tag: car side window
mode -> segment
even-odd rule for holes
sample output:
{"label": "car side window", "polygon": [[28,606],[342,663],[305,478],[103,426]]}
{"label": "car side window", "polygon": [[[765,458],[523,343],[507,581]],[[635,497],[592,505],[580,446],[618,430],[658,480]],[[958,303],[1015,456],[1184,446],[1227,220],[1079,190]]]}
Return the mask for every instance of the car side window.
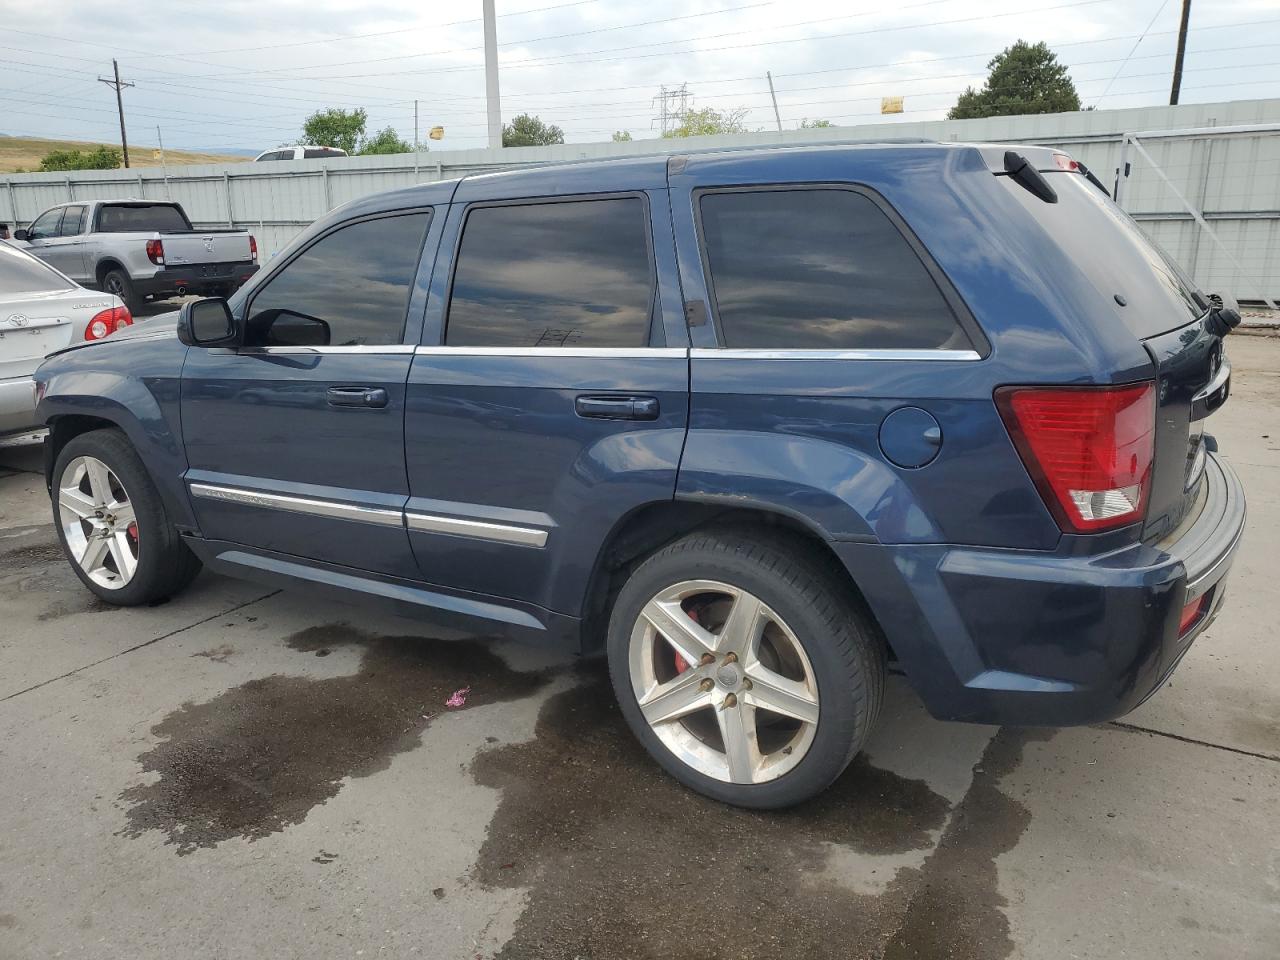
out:
{"label": "car side window", "polygon": [[42,214],[32,224],[28,231],[28,239],[46,239],[58,236],[58,225],[63,214],[63,208],[56,208]]}
{"label": "car side window", "polygon": [[523,347],[638,347],[648,344],[656,278],[649,249],[649,226],[645,203],[638,197],[613,198],[476,207],[467,212],[450,295],[445,342],[451,346]]}
{"label": "car side window", "polygon": [[59,235],[63,237],[76,236],[82,233],[86,207],[82,206],[72,206],[65,208],[65,212],[60,225]]}
{"label": "car side window", "polygon": [[400,344],[408,305],[431,212],[419,212],[356,222],[335,230],[307,248],[267,281],[250,301],[245,336],[245,346],[335,346]]}
{"label": "car side window", "polygon": [[861,349],[968,349],[973,346],[932,275],[897,225],[873,199],[855,190],[798,188],[703,193],[699,202],[701,236],[722,343],[731,348],[854,350]]}

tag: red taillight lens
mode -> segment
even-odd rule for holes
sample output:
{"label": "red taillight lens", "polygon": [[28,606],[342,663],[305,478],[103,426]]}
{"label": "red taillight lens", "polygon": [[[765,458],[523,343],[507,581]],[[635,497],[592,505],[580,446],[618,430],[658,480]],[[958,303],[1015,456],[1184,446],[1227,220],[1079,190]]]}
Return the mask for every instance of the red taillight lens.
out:
{"label": "red taillight lens", "polygon": [[84,340],[91,341],[103,339],[122,327],[126,327],[132,324],[132,316],[126,307],[121,306],[112,308],[100,312],[92,317],[85,329]]}
{"label": "red taillight lens", "polygon": [[249,243],[251,254],[251,258],[255,263],[258,258],[258,249],[255,237],[252,235],[249,236]]}
{"label": "red taillight lens", "polygon": [[1181,613],[1178,633],[1179,637],[1186,634],[1192,626],[1198,622],[1207,607],[1209,599],[1209,594],[1205,594],[1185,605]]}
{"label": "red taillight lens", "polygon": [[153,239],[146,242],[145,248],[148,258],[153,264],[164,265],[164,250],[162,240],[157,239]]}
{"label": "red taillight lens", "polygon": [[1066,154],[1060,153],[1054,153],[1053,157],[1059,169],[1065,171],[1078,172],[1080,168],[1079,163]]}
{"label": "red taillight lens", "polygon": [[1133,523],[1143,518],[1150,489],[1154,453],[1155,389],[1153,382],[1118,387],[1000,388],[995,395],[997,406],[1022,459],[1063,532],[1092,533]]}

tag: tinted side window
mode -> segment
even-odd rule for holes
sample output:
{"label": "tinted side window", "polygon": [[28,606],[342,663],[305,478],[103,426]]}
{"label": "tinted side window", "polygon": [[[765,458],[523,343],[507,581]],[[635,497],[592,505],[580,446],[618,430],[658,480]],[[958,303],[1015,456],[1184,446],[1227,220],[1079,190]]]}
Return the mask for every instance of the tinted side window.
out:
{"label": "tinted side window", "polygon": [[82,232],[86,206],[72,206],[66,208],[60,227],[60,236],[76,236]]}
{"label": "tinted side window", "polygon": [[889,217],[870,198],[850,190],[816,189],[713,193],[700,198],[702,235],[722,338],[726,347],[786,349],[965,349],[972,346],[922,261]]}
{"label": "tinted side window", "polygon": [[342,228],[321,239],[289,263],[252,298],[246,332],[247,346],[389,345],[401,342],[408,304],[430,214],[425,212],[358,222]]}
{"label": "tinted side window", "polygon": [[43,214],[34,221],[29,229],[28,234],[29,239],[54,237],[58,235],[58,225],[63,213],[63,208],[56,208]]}
{"label": "tinted side window", "polygon": [[447,321],[446,344],[470,346],[531,346],[640,347],[648,343],[654,280],[648,245],[648,225],[644,203],[639,197],[475,208],[467,215],[455,272]]}
{"label": "tinted side window", "polygon": [[170,204],[131,204],[100,206],[97,219],[99,232],[117,232],[178,231],[191,229],[191,225],[178,207]]}
{"label": "tinted side window", "polygon": [[304,150],[303,158],[307,159],[335,157],[345,155],[339,151],[331,148],[309,148]]}

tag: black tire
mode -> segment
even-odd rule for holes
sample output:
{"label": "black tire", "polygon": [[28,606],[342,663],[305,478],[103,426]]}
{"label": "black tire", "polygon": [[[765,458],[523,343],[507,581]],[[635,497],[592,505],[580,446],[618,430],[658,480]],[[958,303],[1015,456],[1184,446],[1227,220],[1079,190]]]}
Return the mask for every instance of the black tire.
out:
{"label": "black tire", "polygon": [[104,291],[113,294],[121,299],[132,314],[138,312],[143,305],[143,299],[138,296],[131,279],[126,272],[120,269],[113,269],[106,272],[103,279],[102,287]]}
{"label": "black tire", "polygon": [[[60,542],[72,568],[87,588],[104,601],[117,606],[133,606],[153,603],[169,598],[189,585],[201,569],[201,563],[182,540],[166,512],[158,491],[133,447],[123,433],[115,429],[100,429],[76,436],[61,449],[54,464],[52,500],[55,527]],[[128,584],[113,590],[93,581],[73,558],[67,542],[58,492],[69,464],[80,456],[91,456],[104,463],[123,485],[133,506],[137,527],[137,568]]]}
{"label": "black tire", "polygon": [[[736,806],[759,809],[787,808],[810,798],[834,783],[864,744],[878,716],[885,682],[885,645],[877,627],[846,581],[831,569],[829,561],[801,539],[761,529],[758,533],[710,529],[693,533],[655,552],[636,568],[619,593],[610,618],[607,641],[610,676],[623,713],[631,729],[658,763],[677,780],[705,795]],[[763,783],[737,784],[714,778],[684,763],[664,744],[643,717],[631,682],[629,660],[633,627],[646,603],[661,591],[684,580],[717,580],[751,592],[779,615],[795,634],[811,663],[819,697],[819,715],[812,744],[800,762],[778,778]]]}

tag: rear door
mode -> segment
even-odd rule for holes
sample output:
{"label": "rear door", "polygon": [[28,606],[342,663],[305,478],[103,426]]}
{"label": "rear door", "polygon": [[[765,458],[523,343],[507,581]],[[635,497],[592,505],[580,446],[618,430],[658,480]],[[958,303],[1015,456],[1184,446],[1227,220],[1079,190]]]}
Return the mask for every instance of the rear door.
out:
{"label": "rear door", "polygon": [[663,169],[654,162],[645,176],[596,170],[590,182],[532,176],[530,185],[564,189],[528,194],[497,179],[462,181],[455,196],[435,273],[424,336],[409,377],[406,443],[410,493],[406,519],[414,552],[425,580],[578,616],[595,557],[615,525],[635,509],[672,498],[687,419],[688,364]]}
{"label": "rear door", "polygon": [[411,578],[417,576],[401,513],[408,496],[404,459],[405,384],[419,327],[406,334],[406,317],[420,316],[426,293],[416,282],[423,244],[434,251],[433,210],[423,209],[367,217],[336,225],[296,253],[259,285],[242,309],[247,344],[238,350],[191,348],[182,373],[182,418],[189,469],[186,476],[203,536],[360,570]]}

